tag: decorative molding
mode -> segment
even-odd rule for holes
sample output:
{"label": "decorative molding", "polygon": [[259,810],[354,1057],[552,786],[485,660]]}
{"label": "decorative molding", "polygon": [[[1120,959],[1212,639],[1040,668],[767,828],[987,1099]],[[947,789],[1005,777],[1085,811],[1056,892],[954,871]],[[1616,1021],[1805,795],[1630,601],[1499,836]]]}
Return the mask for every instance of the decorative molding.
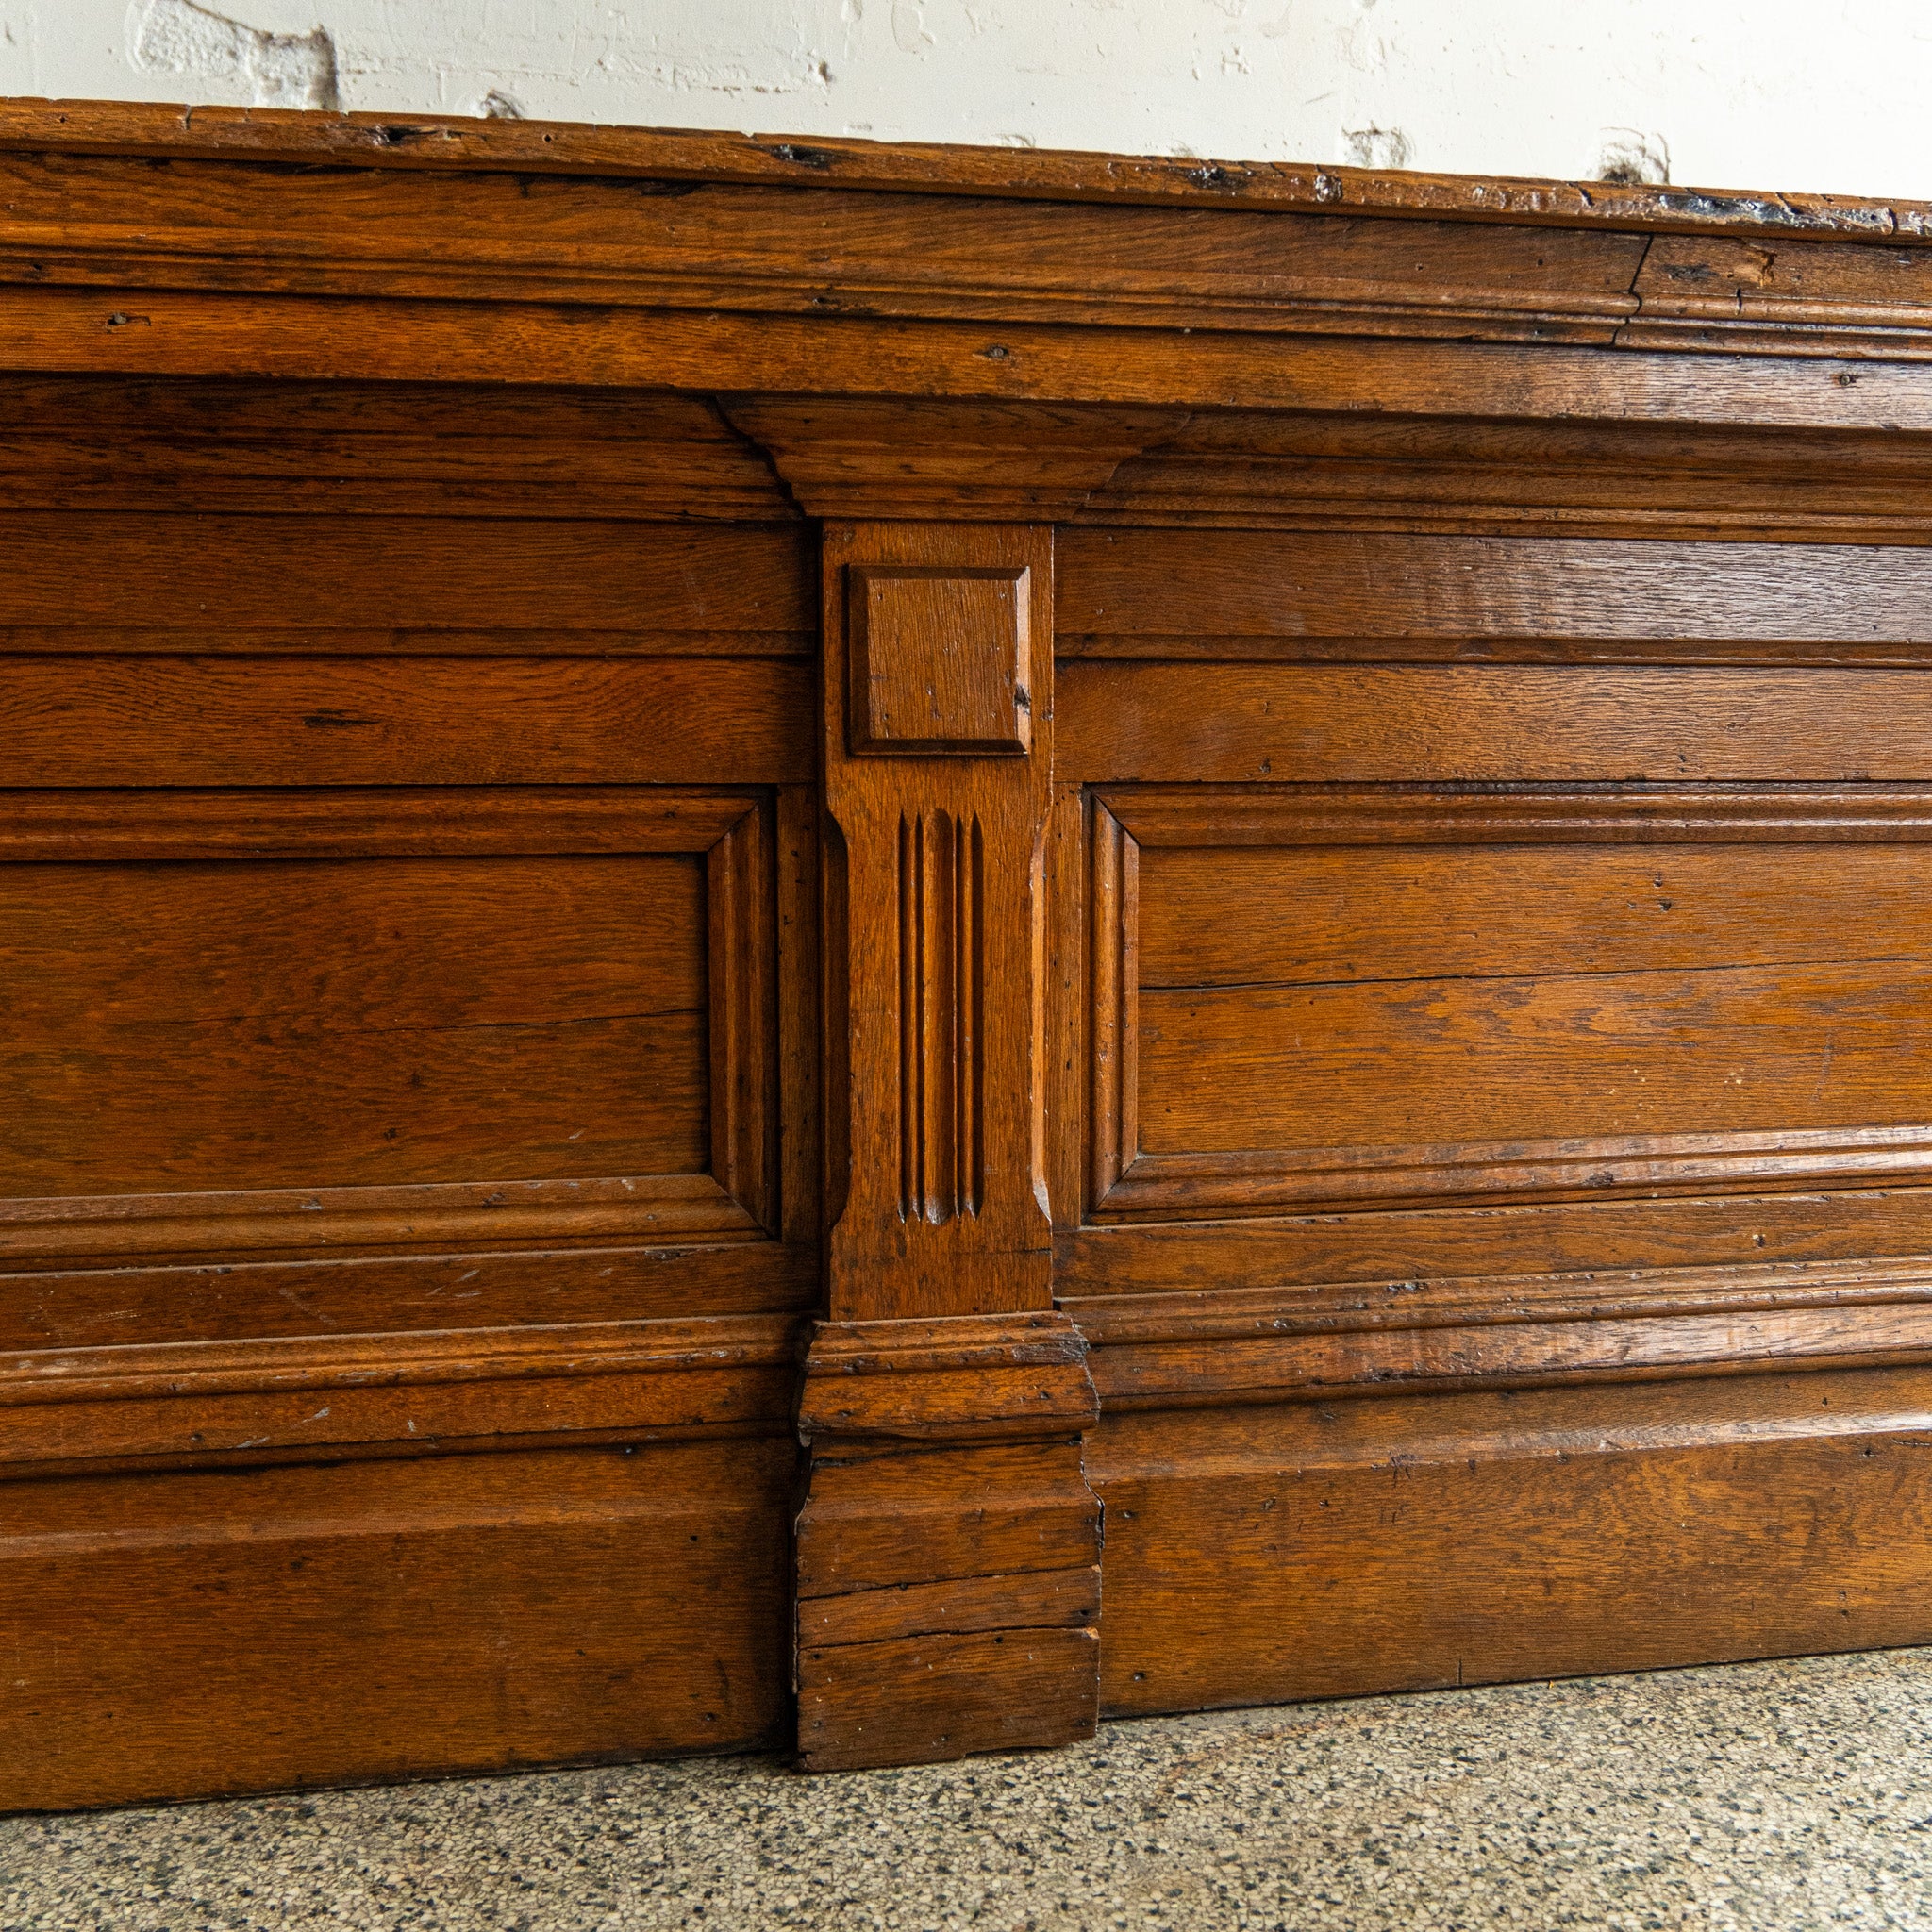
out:
{"label": "decorative molding", "polygon": [[225,1254],[248,1255],[356,1254],[403,1247],[630,1240],[657,1243],[698,1238],[746,1239],[761,1232],[758,1219],[710,1174],[673,1174],[570,1180],[507,1180],[437,1184],[6,1199],[0,1201],[0,1262],[71,1257],[76,1261]]}
{"label": "decorative molding", "polygon": [[1503,423],[1382,413],[1203,411],[1124,461],[1083,503],[1076,521],[1097,525],[1382,532],[1410,537],[1455,534],[1702,541],[1923,543],[1932,525],[1932,465],[1917,435],[1794,429],[1791,441],[1733,426],[1609,421]]}
{"label": "decorative molding", "polygon": [[1050,1313],[820,1324],[813,1334],[798,1411],[798,1429],[808,1444],[834,1436],[969,1441],[1077,1434],[1097,1413],[1085,1362],[1086,1342],[1064,1314]]}
{"label": "decorative molding", "polygon": [[857,138],[620,128],[558,122],[308,112],[112,102],[14,100],[0,102],[0,151],[242,161],[284,160],[403,171],[459,171],[828,188],[907,193],[1222,208],[1278,209],[1541,226],[1624,228],[1703,236],[1822,237],[1909,248],[1932,239],[1932,204],[1824,194],[1745,192],[1668,185],[1442,175],[1340,166],[875,142]]}
{"label": "decorative molding", "polygon": [[774,1315],[91,1348],[0,1357],[0,1464],[19,1467],[166,1458],[169,1462],[308,1459],[360,1445],[385,1445],[389,1454],[493,1446],[492,1439],[735,1431],[781,1425],[791,1400],[799,1320]]}
{"label": "decorative molding", "polygon": [[1088,1341],[1096,1389],[1105,1410],[1311,1400],[1337,1393],[1393,1393],[1577,1381],[1644,1379],[1932,1360],[1932,1257],[1803,1265],[1610,1270],[1574,1274],[1320,1285],[1298,1289],[1125,1295],[1065,1303]]}
{"label": "decorative molding", "polygon": [[1691,787],[1629,784],[1595,787],[1524,786],[1493,791],[1420,784],[1412,786],[1265,786],[1107,788],[1095,793],[1096,817],[1104,810],[1134,843],[1171,848],[1565,843],[1810,843],[1924,842],[1932,840],[1932,786],[1776,786]]}
{"label": "decorative molding", "polygon": [[1211,1219],[1227,1214],[1270,1214],[1326,1208],[1389,1208],[1507,1199],[1575,1199],[1885,1185],[1932,1175],[1932,1124],[1558,1140],[1136,1156],[1098,1207],[1103,1216]]}
{"label": "decorative molding", "polygon": [[1138,854],[1141,847],[1358,847],[1551,843],[1844,843],[1932,841],[1932,788],[1782,787],[1458,790],[1453,787],[1275,787],[1108,788],[1093,793],[1090,837],[1091,1002],[1090,1221],[1165,1221],[1473,1204],[1870,1187],[1932,1175],[1932,1123],[1425,1144],[1143,1153],[1138,1131]]}
{"label": "decorative molding", "polygon": [[900,820],[898,847],[900,1100],[899,1158],[901,1217],[936,1225],[980,1211],[986,1193],[985,1105],[986,937],[984,834],[977,814],[964,820],[939,810]]}
{"label": "decorative molding", "polygon": [[[8,431],[0,444],[0,509],[291,517],[360,515],[557,522],[797,523],[801,513],[762,454],[731,426],[709,398],[663,391],[393,382],[257,382],[220,376],[135,386],[114,379],[10,373],[0,378]],[[700,656],[757,648],[756,635],[725,628],[690,640]],[[328,612],[318,610],[305,636],[327,635]]]}
{"label": "decorative molding", "polygon": [[[1030,525],[879,522],[828,526],[823,573],[826,639],[823,738],[828,814],[826,981],[833,1013],[827,1081],[833,1203],[828,1248],[829,1312],[841,1320],[1001,1313],[1047,1306],[1051,1228],[1045,1209],[1041,989],[1045,916],[1043,849],[1052,744],[1052,531]],[[852,571],[900,583],[971,581],[1026,586],[1027,749],[1002,756],[869,755],[854,712],[879,681],[851,673]],[[939,694],[941,730],[958,731],[956,640],[946,623],[919,623],[870,642],[895,654],[889,679],[895,691]],[[962,717],[975,736],[988,713],[984,677]]]}
{"label": "decorative molding", "polygon": [[1138,841],[1107,801],[1096,795],[1091,806],[1089,897],[1091,991],[1090,1208],[1107,1202],[1139,1155],[1139,957]]}
{"label": "decorative molding", "polygon": [[[1932,336],[1920,242],[1932,235],[1924,208],[1797,197],[1369,174],[1339,169],[941,149],[542,126],[500,139],[434,122],[342,119],[304,130],[155,109],[74,105],[13,109],[6,118],[9,220],[0,237],[0,276],[25,284],[345,294],[914,317],[1617,344],[1624,342],[1778,354],[1927,356]],[[962,267],[954,258],[962,219],[988,208],[1033,242]],[[351,208],[315,183],[323,158],[371,169]],[[425,175],[466,154],[460,220],[444,185]],[[1692,236],[1653,269],[1645,246],[1675,229]],[[825,191],[808,223],[791,220],[801,185]],[[1474,232],[1486,245],[1470,253],[1441,243]],[[1096,231],[1125,241],[1111,251],[1088,245]],[[1741,238],[1775,233],[1775,255]]]}
{"label": "decorative molding", "polygon": [[18,790],[0,791],[0,861],[147,862],[192,859],[706,853],[748,822],[755,827],[761,792],[744,789],[585,785],[558,787],[346,787],[314,790],[234,788],[216,790]]}
{"label": "decorative molding", "polygon": [[769,1234],[779,1233],[779,1036],[774,865],[775,845],[770,805],[761,801],[706,848],[709,1047],[711,1067],[711,1174],[722,1191]]}

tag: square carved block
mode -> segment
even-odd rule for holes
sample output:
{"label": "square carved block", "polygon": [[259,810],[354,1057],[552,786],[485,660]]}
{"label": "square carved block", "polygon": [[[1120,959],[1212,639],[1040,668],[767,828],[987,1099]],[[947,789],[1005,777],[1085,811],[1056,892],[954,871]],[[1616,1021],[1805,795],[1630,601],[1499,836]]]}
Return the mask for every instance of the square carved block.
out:
{"label": "square carved block", "polygon": [[1031,747],[1029,571],[1024,565],[989,567],[870,565],[850,567],[851,749],[854,755],[1025,755]]}

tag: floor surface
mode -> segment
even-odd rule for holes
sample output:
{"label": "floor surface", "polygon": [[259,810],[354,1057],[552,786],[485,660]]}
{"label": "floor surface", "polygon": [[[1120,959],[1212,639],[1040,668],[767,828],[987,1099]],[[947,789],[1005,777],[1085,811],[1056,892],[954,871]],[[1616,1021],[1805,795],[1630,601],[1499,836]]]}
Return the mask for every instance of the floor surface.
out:
{"label": "floor surface", "polygon": [[803,1779],[770,1758],[726,1759],[0,1823],[0,1926],[7,1932],[204,1932],[323,1926],[442,1932],[591,1932],[591,1928],[802,1928],[1101,1932],[1119,1927],[1241,1928],[1720,1928],[1797,1932],[1836,1925],[1932,1927],[1932,1651],[1909,1651],[1117,1724],[1086,1747],[937,1768]]}

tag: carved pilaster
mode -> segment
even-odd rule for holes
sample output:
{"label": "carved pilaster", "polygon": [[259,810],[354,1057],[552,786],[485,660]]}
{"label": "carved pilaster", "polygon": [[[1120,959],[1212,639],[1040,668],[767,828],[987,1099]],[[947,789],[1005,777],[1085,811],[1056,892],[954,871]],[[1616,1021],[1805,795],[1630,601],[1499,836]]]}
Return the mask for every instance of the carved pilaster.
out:
{"label": "carved pilaster", "polygon": [[924,1761],[1089,1736],[1096,1718],[1100,1507],[1082,1476],[1080,1436],[1096,1412],[1078,1332],[1050,1307],[1050,1228],[1043,1172],[1043,852],[1052,748],[1052,536],[1047,528],[1006,524],[850,523],[828,525],[824,549],[829,1175],[828,1311],[808,1357],[800,1422],[812,1467],[797,1537],[800,1758],[812,1770]]}
{"label": "carved pilaster", "polygon": [[1042,1310],[1049,1305],[1049,1225],[1042,1169],[1041,1057],[1042,858],[1052,741],[1052,533],[1027,525],[885,524],[830,525],[825,537],[824,761],[829,828],[827,981],[833,995],[827,1106],[834,1124],[827,1299],[833,1320],[864,1321]]}

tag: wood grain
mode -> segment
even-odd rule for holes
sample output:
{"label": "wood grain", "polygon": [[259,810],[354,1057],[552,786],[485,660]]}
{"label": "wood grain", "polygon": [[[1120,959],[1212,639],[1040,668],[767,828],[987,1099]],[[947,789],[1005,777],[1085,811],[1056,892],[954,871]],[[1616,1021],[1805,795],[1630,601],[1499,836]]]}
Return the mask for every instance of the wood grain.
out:
{"label": "wood grain", "polygon": [[[1061,538],[1057,618],[1063,653],[1155,656],[1209,638],[1226,654],[1324,641],[1374,640],[1391,650],[1423,640],[1455,640],[1470,655],[1487,646],[1574,640],[1618,644],[1932,642],[1923,587],[1932,579],[1932,558],[1907,549],[1796,543],[1607,541],[1537,536],[1507,540],[1424,534],[1274,533],[1250,530],[1109,529],[1071,531]],[[1457,501],[1468,504],[1473,486],[1464,465],[1443,465]],[[1216,453],[1218,473],[1258,440],[1253,432]],[[1543,452],[1518,449],[1519,463]]]}
{"label": "wood grain", "polygon": [[809,1768],[918,1761],[1087,1736],[1105,1695],[1125,1711],[1676,1661],[1925,1636],[1916,1536],[1932,1211],[1922,1109],[1919,848],[1932,833],[1924,551],[1932,541],[1932,379],[1924,210],[1872,204],[600,130],[0,105],[0,1049],[16,1191],[0,1208],[0,1596],[15,1589],[31,1747],[0,1802],[89,1803],[797,1740]]}
{"label": "wood grain", "polygon": [[1098,1624],[1100,1571],[1097,1564],[1071,1569],[891,1586],[839,1596],[800,1600],[798,1607],[800,1643],[808,1652],[837,1644],[883,1641],[900,1638],[1018,1629],[1091,1628]]}
{"label": "wood grain", "polygon": [[782,1441],[747,1441],[436,1458],[0,1487],[0,1591],[14,1645],[5,1696],[9,1739],[0,1807],[56,1809],[533,1765],[769,1747],[785,1723],[780,1650],[786,1596],[783,1514],[792,1458]]}
{"label": "wood grain", "polygon": [[1932,1191],[1907,1185],[1856,1190],[1620,1198],[1274,1216],[1247,1220],[1088,1226],[1056,1238],[1056,1292],[1071,1305],[1080,1296],[1224,1289],[1230,1292],[1285,1284],[1339,1281],[1406,1285],[1418,1279],[1494,1272],[1533,1275],[1577,1270],[1712,1265],[1769,1261],[1802,1263],[1932,1252]]}
{"label": "wood grain", "polygon": [[1404,668],[1146,663],[1073,660],[1059,668],[1059,769],[1087,782],[1381,783],[1452,780],[1513,783],[1644,782],[1922,783],[1932,765],[1932,717],[1924,683],[1909,671],[1774,670],[1421,666]]}
{"label": "wood grain", "polygon": [[808,779],[810,673],[785,661],[601,660],[563,657],[508,658],[111,658],[40,656],[12,659],[0,681],[0,783],[8,786],[575,784],[579,783],[752,784]]}
{"label": "wood grain", "polygon": [[[492,572],[475,519],[497,518],[507,552],[506,603],[512,615],[544,621],[530,565],[547,552],[575,561],[602,547],[602,572],[631,583],[640,612],[618,615],[603,647],[632,650],[652,634],[641,613],[669,605],[672,633],[710,641],[706,653],[809,647],[810,546],[804,531],[771,528],[799,517],[766,463],[704,398],[659,392],[450,385],[332,385],[58,380],[24,373],[1,380],[0,503],[8,511],[86,510],[103,514],[67,538],[89,560],[138,552],[162,586],[213,582],[229,599],[249,594],[169,548],[187,512],[218,541],[273,553],[282,580],[312,580],[325,556],[352,570],[380,557],[414,590],[425,551],[445,557],[466,592]],[[739,560],[769,581],[677,578],[677,558],[692,555]],[[585,630],[581,607],[600,602],[599,585],[568,583],[554,603],[566,630]],[[357,518],[401,520],[418,541],[412,550]],[[692,529],[690,520],[761,519],[767,526]],[[325,640],[333,630],[325,605],[300,613]],[[793,624],[771,624],[791,594]],[[291,518],[290,528],[264,527],[264,518]],[[733,622],[733,593],[748,607]],[[695,625],[681,604],[702,608]]]}
{"label": "wood grain", "polygon": [[1921,204],[1822,194],[1731,192],[1678,186],[1468,176],[1338,167],[1027,150],[682,130],[644,130],[541,122],[175,107],[130,103],[20,101],[0,108],[0,145],[27,152],[224,158],[297,157],[375,168],[475,170],[808,185],[825,179],[843,187],[1113,203],[1304,208],[1316,212],[1416,214],[1468,222],[1641,228],[1664,233],[1864,237],[1904,249],[1932,232],[1932,210]]}
{"label": "wood grain", "polygon": [[1024,566],[848,566],[852,749],[857,753],[920,755],[1027,754],[1031,746],[1030,571]]}
{"label": "wood grain", "polygon": [[330,1334],[407,1333],[426,1330],[808,1311],[817,1305],[818,1266],[809,1250],[762,1240],[747,1225],[735,1242],[718,1229],[682,1245],[553,1245],[440,1254],[251,1260],[229,1228],[211,1235],[218,1260],[137,1267],[49,1263],[10,1256],[0,1284],[0,1350],[22,1351]]}
{"label": "wood grain", "polygon": [[[1091,1737],[1098,1723],[1093,1698],[1099,1642],[1091,1628],[1048,1629],[970,1635],[933,1635],[800,1653],[800,1768],[817,1772],[948,1761],[974,1752],[1049,1748]],[[836,1687],[823,1676],[827,1665],[837,1668]]]}
{"label": "wood grain", "polygon": [[164,1192],[703,1172],[708,1157],[703,877],[696,860],[664,858],[321,860],[150,867],[0,868],[0,970],[25,990],[13,1011],[30,1044],[8,1051],[6,1155],[11,1191],[24,1195]]}
{"label": "wood grain", "polygon": [[799,1324],[783,1315],[351,1336],[318,1336],[36,1352],[0,1359],[0,1464],[15,1475],[108,1463],[142,1468],[222,1461],[240,1467],[283,1457],[309,1460],[361,1446],[401,1455],[630,1435],[772,1434],[785,1425]]}
{"label": "wood grain", "polygon": [[1108,1506],[1106,1707],[1112,1715],[1418,1689],[1925,1641],[1923,1520],[1926,1511],[1927,1372],[1920,1368],[1632,1386],[1125,1417],[1104,1424],[1091,1451],[1092,1476]]}
{"label": "wood grain", "polygon": [[820,1324],[806,1357],[797,1424],[810,1452],[808,1484],[795,1529],[800,1759],[808,1771],[938,1759],[1090,1736],[1095,1719],[1100,1511],[1083,1475],[1079,1433],[1098,1413],[1082,1338],[1063,1314],[1042,1313]]}
{"label": "wood grain", "polygon": [[1918,433],[1932,427],[1932,374],[1914,361],[1840,358],[1810,349],[1796,359],[1597,347],[1279,335],[1252,339],[1242,329],[1111,330],[1104,324],[903,322],[853,315],[740,315],[716,310],[635,309],[558,303],[226,294],[145,290],[133,309],[121,292],[56,287],[24,290],[0,285],[8,368],[48,373],[414,382],[441,380],[808,392],[836,384],[871,395],[1165,408],[1390,410],[1439,419],[1509,412],[1625,422]]}
{"label": "wood grain", "polygon": [[1141,992],[1141,1145],[1150,1153],[1274,1147],[1395,1147],[1432,1144],[1790,1133],[1844,1123],[1906,1125],[1918,1111],[1926,1070],[1918,1058],[1921,1019],[1932,991],[1932,969],[1893,955],[1749,966],[1427,979],[1352,986]]}
{"label": "wood grain", "polygon": [[[1897,844],[1926,833],[1918,792],[1629,789],[1609,792],[1195,788],[1109,792],[1093,805],[1091,903],[1095,951],[1091,1210],[1109,1216],[1262,1212],[1323,1201],[1353,1205],[1518,1192],[1793,1186],[1919,1170],[1924,1136],[1896,1111],[1912,1089],[1890,1044],[1861,1059],[1866,998],[1901,1001],[1890,1023],[1907,1055],[1916,962],[1896,938],[1913,927],[1911,858]],[[1157,939],[1141,966],[1142,904]],[[1551,1100],[1580,1110],[1559,1118],[1538,1110]],[[1853,846],[1841,866],[1825,848]]]}
{"label": "wood grain", "polygon": [[[275,513],[257,515],[0,512],[0,541],[15,562],[0,591],[0,627],[63,629],[82,647],[92,633],[172,635],[174,653],[248,649],[251,634],[299,641],[303,653],[353,651],[374,633],[379,653],[437,651],[443,632],[533,655],[563,650],[602,657],[641,637],[660,652],[668,636],[682,636],[700,656],[732,649],[734,638],[796,637],[812,629],[810,559],[798,535],[782,528],[641,524],[583,519]],[[260,478],[251,500],[272,506],[281,479]],[[233,448],[210,425],[202,435],[218,448]],[[170,442],[172,466],[184,460]]]}

